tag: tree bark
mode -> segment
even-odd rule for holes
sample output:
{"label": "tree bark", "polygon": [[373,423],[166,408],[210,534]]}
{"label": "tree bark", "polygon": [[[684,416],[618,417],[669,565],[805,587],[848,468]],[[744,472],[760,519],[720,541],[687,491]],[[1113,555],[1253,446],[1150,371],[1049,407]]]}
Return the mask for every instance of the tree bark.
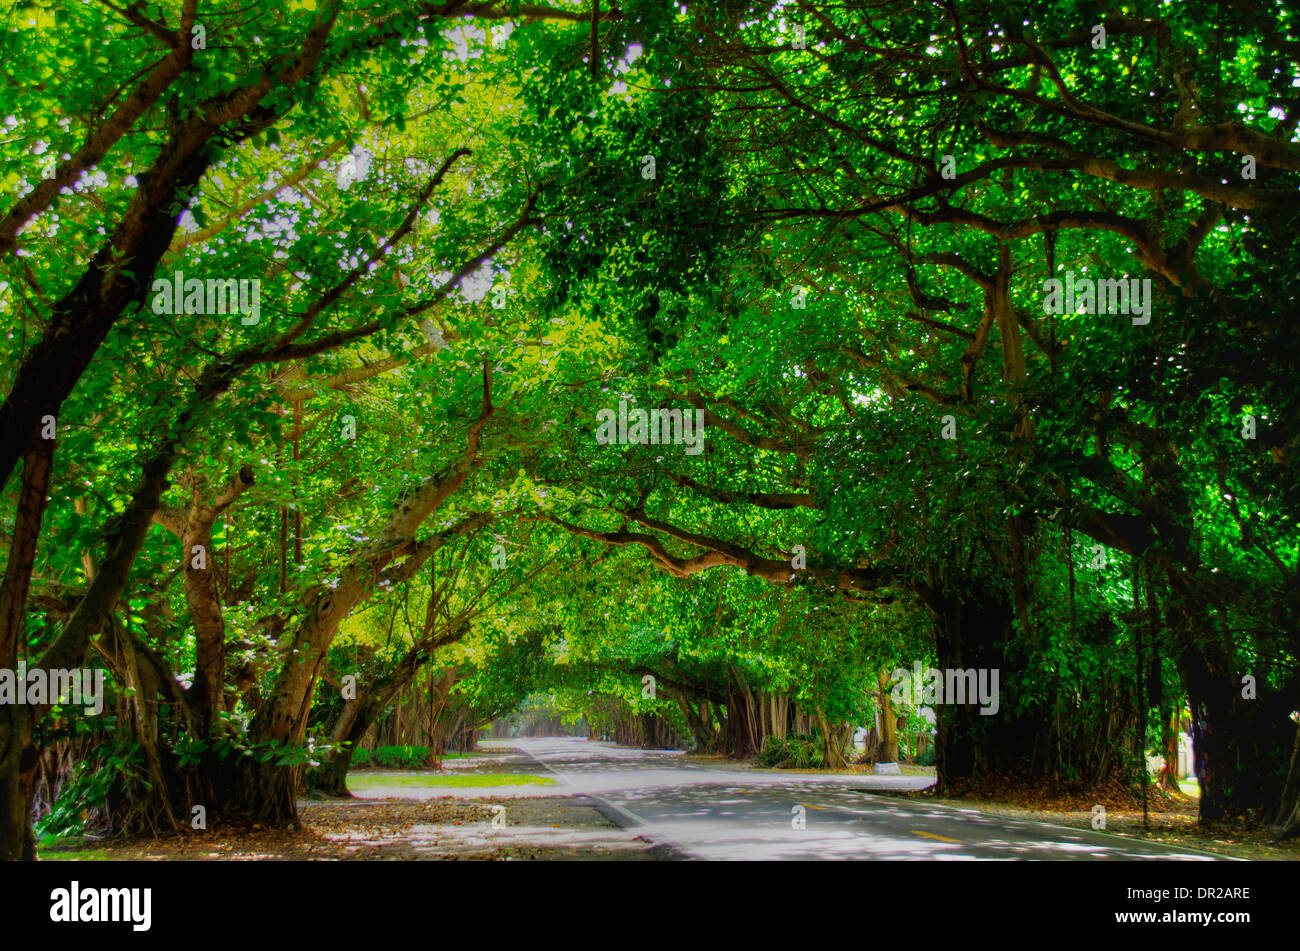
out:
{"label": "tree bark", "polygon": [[[1004,702],[997,716],[981,714],[978,703],[944,703],[937,705],[936,768],[940,794],[954,794],[965,782],[998,773],[1035,774],[1032,753],[1036,738],[1049,736],[1049,728],[1031,710],[1014,717]],[[941,593],[927,588],[924,598],[935,614],[938,669],[944,671],[951,669],[999,670],[999,687],[1008,682],[1012,675],[1003,646],[1008,642],[1014,611],[1005,598],[979,585],[964,590]]]}
{"label": "tree bark", "polygon": [[[203,497],[204,484],[197,482],[192,486],[190,498],[183,510],[162,509],[155,517],[165,527],[178,536],[180,541],[186,603],[196,639],[196,662],[195,677],[189,695],[196,731],[203,737],[211,734],[215,715],[224,709],[225,653],[225,624],[219,589],[213,541],[213,530],[216,520],[254,481],[253,469],[246,465],[211,502]],[[196,567],[194,553],[197,547],[205,553],[204,568]]]}
{"label": "tree bark", "polygon": [[[381,581],[393,583],[409,578],[446,540],[485,524],[489,517],[477,514],[461,521],[456,527],[418,543],[414,537],[417,530],[462,485],[476,465],[482,433],[492,415],[490,366],[484,363],[482,411],[469,428],[465,447],[449,469],[428,477],[398,504],[373,542],[357,551],[342,571],[335,587],[320,588],[304,611],[271,694],[252,721],[249,732],[252,743],[283,748],[303,742],[312,695],[329,648],[344,617],[378,589]],[[245,757],[236,769],[247,774],[236,784],[236,799],[242,811],[273,826],[297,822],[294,769],[255,762],[257,757]],[[278,768],[284,775],[268,778]]]}
{"label": "tree bark", "polygon": [[1280,800],[1280,805],[1276,819],[1277,837],[1280,840],[1300,835],[1300,726],[1297,727],[1290,759],[1286,782]]}
{"label": "tree bark", "polygon": [[882,671],[878,684],[878,694],[880,702],[881,733],[879,762],[898,762],[898,744],[897,717],[892,704],[890,680],[888,672]]}
{"label": "tree bark", "polygon": [[845,769],[847,765],[838,742],[822,710],[819,706],[815,711],[816,721],[823,738],[823,767],[827,769]]}
{"label": "tree bark", "polygon": [[38,752],[32,742],[33,720],[31,707],[25,704],[0,704],[0,861],[28,861],[36,859],[35,842],[31,826],[31,804],[39,761]]}

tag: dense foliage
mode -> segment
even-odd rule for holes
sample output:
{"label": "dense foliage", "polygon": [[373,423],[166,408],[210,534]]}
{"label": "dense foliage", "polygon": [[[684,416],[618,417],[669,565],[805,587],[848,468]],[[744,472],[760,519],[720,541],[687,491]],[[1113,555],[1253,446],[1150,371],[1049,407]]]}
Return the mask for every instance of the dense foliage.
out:
{"label": "dense foliage", "polygon": [[[0,232],[2,577],[0,670],[107,668],[107,699],[99,714],[58,702],[0,703],[0,858],[34,857],[33,814],[55,833],[83,816],[114,829],[187,828],[195,807],[292,824],[299,788],[338,793],[358,747],[468,748],[491,720],[535,703],[623,742],[693,747],[783,765],[840,766],[864,724],[889,759],[924,733],[915,699],[891,697],[891,670],[997,670],[1000,705],[937,704],[936,769],[945,789],[988,776],[1085,786],[1138,777],[1144,750],[1165,748],[1185,706],[1196,727],[1204,819],[1251,814],[1300,832],[1297,370],[1300,36],[1286,4],[1008,2],[686,3],[161,0],[124,5],[31,1],[14,6],[2,37]],[[676,410],[655,436],[640,438],[635,411]],[[601,424],[620,414],[634,424],[617,439]]]}

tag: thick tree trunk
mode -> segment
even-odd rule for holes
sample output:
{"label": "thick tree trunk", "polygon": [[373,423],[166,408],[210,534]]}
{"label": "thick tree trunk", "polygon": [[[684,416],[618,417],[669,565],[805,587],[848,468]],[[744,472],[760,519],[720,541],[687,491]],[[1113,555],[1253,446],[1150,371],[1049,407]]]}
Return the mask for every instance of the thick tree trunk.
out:
{"label": "thick tree trunk", "polygon": [[[54,441],[42,441],[42,446],[24,456],[23,475],[12,540],[0,595],[0,669],[16,671],[20,643],[25,642],[26,604],[39,533],[46,502]],[[0,705],[0,860],[35,860],[31,822],[31,797],[35,787],[38,752],[32,745],[33,709],[23,704]]]}
{"label": "thick tree trunk", "polygon": [[733,758],[746,759],[756,756],[760,749],[756,744],[756,731],[750,719],[753,712],[752,700],[747,701],[749,691],[744,687],[733,682],[728,685],[725,725],[725,732],[727,748],[725,752]]}
{"label": "thick tree trunk", "polygon": [[334,750],[322,758],[321,765],[310,770],[307,775],[308,790],[315,794],[342,798],[351,797],[346,785],[346,779],[356,747],[363,739],[373,720],[373,704],[367,702],[368,698],[363,696],[345,702],[344,709],[331,731],[330,742],[337,745]]}
{"label": "thick tree trunk", "polygon": [[1162,751],[1164,766],[1160,778],[1160,787],[1168,790],[1175,790],[1179,789],[1178,774],[1179,745],[1178,736],[1179,713],[1176,709],[1170,716],[1162,719]]}
{"label": "thick tree trunk", "polygon": [[[1048,726],[1029,712],[1014,716],[1003,698],[997,715],[982,715],[978,702],[939,704],[937,708],[936,767],[940,794],[954,793],[964,782],[997,773],[1033,774],[1032,753],[1036,738],[1049,736]],[[932,591],[926,599],[936,616],[936,642],[939,670],[970,669],[999,672],[999,691],[1016,673],[1008,668],[1005,646],[1009,639],[1014,611],[1005,599],[984,588],[959,594],[935,596]]]}
{"label": "thick tree trunk", "polygon": [[877,759],[881,762],[898,762],[898,746],[897,717],[892,705],[891,684],[888,672],[881,672],[878,688],[881,722],[880,753]]}
{"label": "thick tree trunk", "polygon": [[131,732],[145,758],[148,778],[147,789],[143,783],[128,784],[125,791],[131,801],[124,827],[133,831],[138,828],[153,831],[164,822],[170,832],[179,829],[174,803],[186,805],[184,784],[175,772],[164,768],[157,699],[160,689],[155,671],[147,662],[143,662],[114,618],[112,626],[114,644],[120,649],[124,676],[122,682],[127,689]]}
{"label": "thick tree trunk", "polygon": [[14,527],[2,584],[0,588],[0,668],[15,669],[18,656],[19,644],[25,642],[26,606],[42,521],[47,503],[54,444],[54,440],[42,440],[39,449],[24,456],[23,471]]}
{"label": "thick tree trunk", "polygon": [[847,765],[838,741],[821,708],[815,710],[816,721],[823,738],[823,767],[829,769],[845,769]]}
{"label": "thick tree trunk", "polygon": [[772,719],[772,735],[779,739],[784,739],[788,731],[788,698],[785,694],[773,693],[770,698]]}
{"label": "thick tree trunk", "polygon": [[277,765],[274,760],[263,764],[254,757],[245,757],[235,770],[234,798],[242,814],[272,828],[284,828],[298,823],[297,802],[297,768]]}
{"label": "thick tree trunk", "polygon": [[321,795],[344,798],[351,796],[346,785],[346,779],[356,747],[363,739],[372,722],[373,704],[368,704],[364,697],[345,702],[344,709],[331,731],[330,742],[337,745],[334,750],[322,758],[320,766],[310,770],[307,775],[308,790]]}
{"label": "thick tree trunk", "polygon": [[[186,601],[196,638],[196,669],[191,691],[196,718],[196,726],[201,736],[210,735],[215,712],[224,708],[223,699],[225,652],[225,633],[224,618],[218,594],[212,543],[212,527],[215,511],[212,519],[192,516],[182,535],[182,556],[185,560],[184,572]],[[192,554],[197,546],[207,555],[204,568],[196,568]]]}
{"label": "thick tree trunk", "polygon": [[196,731],[201,737],[210,735],[216,715],[225,709],[225,626],[217,575],[217,566],[212,537],[215,521],[254,480],[253,470],[246,464],[212,500],[205,498],[206,485],[200,481],[193,484],[190,498],[184,507],[160,509],[155,519],[180,539],[186,603],[196,639],[196,665],[194,682],[187,695]]}
{"label": "thick tree trunk", "polygon": [[[1295,728],[1285,713],[1290,709],[1285,696],[1265,693],[1263,683],[1257,700],[1241,697],[1240,677],[1231,658],[1217,638],[1183,636],[1182,649],[1177,661],[1192,708],[1194,755],[1200,791],[1200,820],[1206,823],[1258,810],[1272,810],[1279,801],[1286,781],[1285,767]],[[1184,624],[1193,622],[1184,609]]]}
{"label": "thick tree trunk", "polygon": [[[313,792],[331,796],[347,797],[346,777],[356,748],[364,742],[367,735],[385,716],[392,707],[395,699],[406,693],[438,648],[461,640],[469,631],[468,625],[461,625],[452,633],[423,641],[413,647],[386,673],[377,679],[372,687],[347,703],[331,730],[330,742],[338,747],[322,759],[321,765],[307,773],[308,788]],[[426,716],[423,731],[435,763],[442,755],[443,738],[436,722],[445,707],[447,695],[461,677],[460,671],[454,666],[433,673],[427,685],[429,693],[427,711],[417,689],[414,701]]]}
{"label": "thick tree trunk", "polygon": [[1287,779],[1284,787],[1276,820],[1278,839],[1284,839],[1300,835],[1300,727],[1297,727],[1289,764]]}
{"label": "thick tree trunk", "polygon": [[39,761],[38,752],[32,744],[32,724],[31,707],[19,704],[0,704],[0,861],[36,860],[35,842],[31,826],[31,805]]}
{"label": "thick tree trunk", "polygon": [[323,759],[320,766],[313,769],[308,773],[308,783],[309,791],[318,795],[340,798],[350,798],[351,794],[347,787],[346,780],[353,756],[354,746],[350,746],[336,750]]}
{"label": "thick tree trunk", "polygon": [[717,732],[712,721],[711,711],[707,700],[700,700],[698,707],[692,705],[685,695],[679,693],[676,698],[679,706],[682,711],[698,752],[706,753],[713,752],[717,739]]}
{"label": "thick tree trunk", "polygon": [[308,788],[313,792],[328,796],[349,797],[346,779],[355,750],[363,741],[368,731],[390,708],[395,697],[408,687],[423,664],[428,658],[427,651],[413,648],[388,676],[380,681],[370,690],[345,704],[343,711],[331,730],[330,742],[338,747],[323,758],[320,766],[313,769],[307,775]]}
{"label": "thick tree trunk", "polygon": [[[303,741],[312,695],[330,644],[342,619],[353,606],[362,600],[368,581],[367,561],[359,560],[346,568],[336,588],[321,593],[314,599],[294,635],[295,647],[282,664],[272,695],[255,716],[249,730],[250,739],[255,745],[269,746],[282,750]],[[236,765],[235,803],[240,811],[271,825],[297,823],[295,770],[287,766],[277,766],[274,757],[269,763],[259,763],[256,755],[242,758]]]}

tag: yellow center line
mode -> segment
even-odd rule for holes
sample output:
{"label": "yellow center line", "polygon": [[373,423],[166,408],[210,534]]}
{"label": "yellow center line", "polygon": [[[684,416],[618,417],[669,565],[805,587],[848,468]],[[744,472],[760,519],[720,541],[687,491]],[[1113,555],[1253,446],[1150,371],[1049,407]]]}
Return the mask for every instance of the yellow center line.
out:
{"label": "yellow center line", "polygon": [[919,830],[911,830],[912,834],[948,843],[960,844],[960,840],[958,840]]}
{"label": "yellow center line", "polygon": [[826,807],[823,807],[812,804],[799,804],[808,808],[813,809],[819,811],[826,811]]}

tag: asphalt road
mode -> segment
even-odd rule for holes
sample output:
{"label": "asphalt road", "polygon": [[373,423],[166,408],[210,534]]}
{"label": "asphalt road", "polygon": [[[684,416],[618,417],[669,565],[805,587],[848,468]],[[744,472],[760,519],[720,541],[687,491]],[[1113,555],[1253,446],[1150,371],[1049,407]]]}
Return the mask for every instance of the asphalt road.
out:
{"label": "asphalt road", "polygon": [[688,763],[680,753],[621,748],[610,744],[563,738],[519,739],[484,743],[517,748],[557,780],[557,786],[535,788],[534,794],[586,794],[605,804],[624,828],[651,842],[691,858],[741,860],[875,859],[894,860],[1215,860],[1207,853],[1045,823],[991,816],[979,812],[879,795],[881,791],[925,788],[930,778],[823,775]]}

